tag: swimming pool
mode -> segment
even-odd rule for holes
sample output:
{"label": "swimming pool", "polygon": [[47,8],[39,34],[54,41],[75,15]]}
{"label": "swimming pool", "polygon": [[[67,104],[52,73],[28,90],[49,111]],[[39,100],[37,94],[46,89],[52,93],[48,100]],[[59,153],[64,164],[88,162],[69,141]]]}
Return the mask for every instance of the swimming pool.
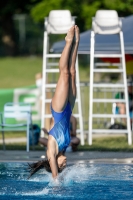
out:
{"label": "swimming pool", "polygon": [[34,175],[31,179],[27,180],[29,174],[27,170],[27,163],[9,162],[11,163],[0,163],[0,199],[3,200],[17,199],[21,200],[23,199],[27,200],[34,199],[38,200],[43,199],[74,199],[106,200],[122,200],[124,199],[129,200],[133,199],[133,164],[115,164],[93,163],[85,162],[71,165],[67,166],[64,170],[59,176],[59,183],[54,184],[51,178],[51,174],[43,170]]}

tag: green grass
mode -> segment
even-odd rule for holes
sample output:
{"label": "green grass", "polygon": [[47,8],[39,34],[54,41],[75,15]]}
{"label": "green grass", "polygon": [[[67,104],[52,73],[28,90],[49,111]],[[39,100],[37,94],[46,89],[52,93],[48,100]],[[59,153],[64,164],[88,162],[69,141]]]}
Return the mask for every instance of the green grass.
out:
{"label": "green grass", "polygon": [[28,86],[33,85],[35,85],[35,74],[42,71],[42,58],[40,57],[14,57],[16,58],[8,57],[0,58],[0,88],[15,88]]}
{"label": "green grass", "polygon": [[[92,145],[88,145],[86,142],[84,146],[79,145],[78,150],[79,151],[118,151],[133,152],[133,145],[130,145],[129,147],[127,140],[127,136],[112,136],[104,137],[95,138],[94,137]],[[6,144],[6,149],[9,150],[25,150],[26,148],[26,143],[22,142],[24,143],[18,143]],[[34,148],[34,150],[37,150],[44,151],[44,147],[43,147],[38,144]],[[0,144],[0,149],[2,149],[2,144]],[[25,137],[27,137],[24,134],[22,135]],[[29,148],[32,150],[32,147]],[[6,138],[8,138],[7,136]]]}
{"label": "green grass", "polygon": [[[26,143],[13,143],[15,144],[12,143],[10,144],[6,144],[6,150],[26,150]],[[44,151],[44,147],[42,147],[38,145],[37,145],[33,147],[31,145],[30,150],[33,150],[42,151],[40,150]],[[4,149],[3,148],[2,144],[0,144],[0,150]]]}
{"label": "green grass", "polygon": [[121,136],[117,137],[113,136],[115,137],[102,137],[93,139],[93,141],[92,145],[85,144],[84,146],[79,146],[79,150],[82,151],[80,150],[100,151],[120,151],[133,152],[133,145],[128,145],[127,138],[126,136]]}
{"label": "green grass", "polygon": [[[37,57],[33,56],[35,57],[18,57],[12,58],[14,57],[8,57],[0,58],[0,88],[4,89],[8,88],[15,88],[28,86],[33,85],[35,85],[35,76],[38,72],[42,72],[42,57]],[[80,80],[83,81],[88,80],[89,76],[89,67],[88,67],[85,69],[81,67],[80,68]]]}

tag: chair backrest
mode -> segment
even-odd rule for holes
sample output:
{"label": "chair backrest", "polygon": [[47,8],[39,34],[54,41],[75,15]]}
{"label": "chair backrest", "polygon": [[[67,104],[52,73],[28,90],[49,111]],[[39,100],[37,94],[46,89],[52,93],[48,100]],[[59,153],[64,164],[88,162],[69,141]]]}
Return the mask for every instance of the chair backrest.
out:
{"label": "chair backrest", "polygon": [[15,118],[26,119],[28,118],[30,113],[31,113],[31,106],[30,104],[20,103],[6,103],[4,106],[4,119],[7,118]]}
{"label": "chair backrest", "polygon": [[57,34],[63,34],[67,33],[67,32],[71,26],[73,26],[75,23],[74,17],[72,17],[70,11],[68,10],[52,10],[51,12],[50,10],[49,16],[50,17],[46,18],[45,25],[45,27],[48,33]]}
{"label": "chair backrest", "polygon": [[120,32],[121,30],[121,21],[118,16],[117,12],[114,10],[98,10],[96,13],[95,17],[93,18],[92,27],[95,33],[102,34],[115,34]]}

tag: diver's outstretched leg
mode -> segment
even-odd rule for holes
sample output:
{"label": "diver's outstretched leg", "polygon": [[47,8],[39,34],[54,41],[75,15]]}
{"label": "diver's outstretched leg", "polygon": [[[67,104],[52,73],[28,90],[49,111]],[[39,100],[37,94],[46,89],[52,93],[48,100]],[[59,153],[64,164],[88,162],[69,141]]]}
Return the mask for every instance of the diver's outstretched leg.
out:
{"label": "diver's outstretched leg", "polygon": [[76,68],[75,70],[76,60],[78,48],[80,37],[79,33],[79,29],[77,25],[75,25],[75,36],[73,42],[70,56],[69,63],[69,70],[70,74],[69,79],[69,98],[68,98],[71,105],[72,110],[73,108],[75,103],[76,95]]}
{"label": "diver's outstretched leg", "polygon": [[74,26],[69,29],[69,30],[66,37],[65,36],[66,44],[62,53],[59,63],[59,67],[60,73],[56,88],[55,93],[52,100],[52,107],[56,112],[60,112],[63,111],[64,107],[65,107],[68,100],[69,92],[69,59],[70,54],[73,40],[74,36],[75,28],[75,26]]}

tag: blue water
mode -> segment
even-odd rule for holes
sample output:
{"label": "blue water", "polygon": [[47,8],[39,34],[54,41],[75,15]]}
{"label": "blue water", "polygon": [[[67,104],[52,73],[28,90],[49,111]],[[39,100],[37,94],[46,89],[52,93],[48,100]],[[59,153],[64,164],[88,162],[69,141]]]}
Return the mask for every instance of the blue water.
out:
{"label": "blue water", "polygon": [[27,178],[29,174],[27,170],[27,163],[0,163],[0,200],[14,200],[18,199],[21,200],[23,199],[28,200],[33,199],[37,200],[44,199],[70,199],[77,200],[75,199],[94,200],[122,200],[124,199],[129,200],[133,200],[133,164],[97,164],[83,163],[72,165],[67,166],[61,174],[59,175],[58,182],[55,183],[51,178],[51,174],[43,170],[40,171],[36,174],[28,181]]}

